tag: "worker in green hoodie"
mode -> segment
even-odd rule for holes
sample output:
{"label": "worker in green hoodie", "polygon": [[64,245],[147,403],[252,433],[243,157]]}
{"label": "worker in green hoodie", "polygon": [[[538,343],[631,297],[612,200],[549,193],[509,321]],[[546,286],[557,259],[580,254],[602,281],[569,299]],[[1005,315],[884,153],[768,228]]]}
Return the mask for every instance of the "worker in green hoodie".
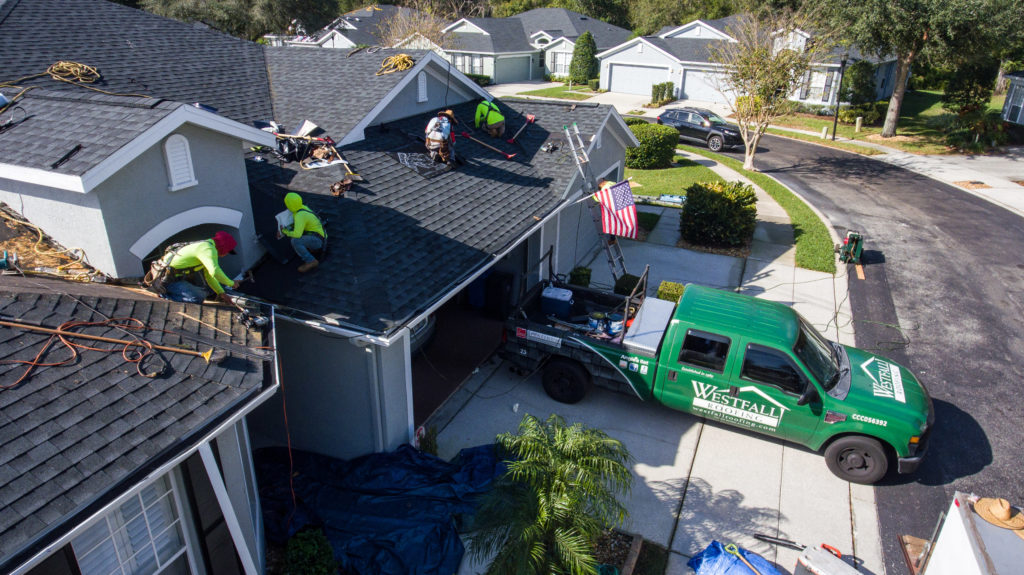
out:
{"label": "worker in green hoodie", "polygon": [[484,99],[477,107],[475,117],[475,125],[478,129],[482,126],[487,130],[491,137],[497,138],[503,136],[505,125],[504,118],[497,105],[492,102]]}
{"label": "worker in green hoodie", "polygon": [[301,197],[298,193],[290,192],[284,197],[284,203],[287,209],[292,213],[294,222],[292,226],[285,228],[279,228],[277,234],[278,240],[285,236],[289,237],[293,248],[303,262],[297,269],[300,273],[305,273],[319,266],[319,261],[310,253],[322,251],[326,242],[326,233],[320,220],[313,211],[303,205]]}
{"label": "worker in green hoodie", "polygon": [[219,299],[231,305],[232,301],[225,292],[224,286],[238,288],[238,282],[230,279],[220,267],[218,258],[235,253],[236,241],[232,235],[224,231],[217,231],[213,238],[176,246],[169,248],[163,258],[167,266],[171,281],[167,284],[165,296],[173,301],[196,303],[202,302],[212,291]]}

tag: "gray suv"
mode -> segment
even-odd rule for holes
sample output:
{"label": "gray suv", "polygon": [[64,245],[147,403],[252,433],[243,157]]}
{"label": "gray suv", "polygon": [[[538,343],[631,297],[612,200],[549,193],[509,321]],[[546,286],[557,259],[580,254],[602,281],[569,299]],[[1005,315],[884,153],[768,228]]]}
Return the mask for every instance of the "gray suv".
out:
{"label": "gray suv", "polygon": [[679,131],[681,138],[706,143],[710,150],[717,152],[723,149],[742,145],[743,141],[737,126],[729,123],[713,112],[699,108],[669,108],[657,117],[657,123],[674,127]]}

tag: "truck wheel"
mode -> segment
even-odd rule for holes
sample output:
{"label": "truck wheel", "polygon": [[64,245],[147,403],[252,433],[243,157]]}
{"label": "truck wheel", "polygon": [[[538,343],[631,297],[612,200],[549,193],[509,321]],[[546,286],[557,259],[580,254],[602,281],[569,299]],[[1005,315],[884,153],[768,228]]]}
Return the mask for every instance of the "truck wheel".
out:
{"label": "truck wheel", "polygon": [[863,436],[844,436],[832,442],[826,449],[824,454],[828,468],[837,476],[850,482],[862,484],[874,484],[885,476],[888,468],[888,460],[886,452],[880,442],[872,438]]}
{"label": "truck wheel", "polygon": [[562,403],[573,404],[581,401],[586,394],[589,383],[589,375],[585,369],[576,362],[562,359],[552,359],[545,368],[543,375],[543,387],[550,398]]}

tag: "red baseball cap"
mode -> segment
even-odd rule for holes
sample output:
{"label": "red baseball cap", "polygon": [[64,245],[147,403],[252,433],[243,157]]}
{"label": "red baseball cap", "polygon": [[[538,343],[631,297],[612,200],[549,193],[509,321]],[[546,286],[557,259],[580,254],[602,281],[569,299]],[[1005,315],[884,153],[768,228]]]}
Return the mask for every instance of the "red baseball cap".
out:
{"label": "red baseball cap", "polygon": [[236,241],[231,234],[224,231],[217,231],[213,237],[214,242],[219,256],[223,256],[229,254],[235,254]]}

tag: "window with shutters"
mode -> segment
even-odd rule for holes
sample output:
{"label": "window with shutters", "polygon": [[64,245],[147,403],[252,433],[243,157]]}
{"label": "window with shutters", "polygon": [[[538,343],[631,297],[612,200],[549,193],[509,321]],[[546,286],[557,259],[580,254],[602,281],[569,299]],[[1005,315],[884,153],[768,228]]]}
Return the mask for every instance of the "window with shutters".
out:
{"label": "window with shutters", "polygon": [[427,77],[425,72],[421,71],[417,77],[417,83],[418,89],[417,102],[421,103],[428,101],[427,90]]}
{"label": "window with shutters", "polygon": [[825,83],[822,95],[821,101],[826,102],[830,100],[834,78],[834,71],[828,71],[826,76]]}
{"label": "window with shutters", "polygon": [[195,177],[188,140],[180,134],[174,134],[169,137],[165,143],[165,152],[169,183],[169,191],[175,191],[197,185],[198,181]]}
{"label": "window with shutters", "polygon": [[182,517],[180,500],[169,475],[165,475],[128,499],[112,512],[89,527],[72,541],[72,547],[83,575],[111,575],[188,574],[192,572]]}

